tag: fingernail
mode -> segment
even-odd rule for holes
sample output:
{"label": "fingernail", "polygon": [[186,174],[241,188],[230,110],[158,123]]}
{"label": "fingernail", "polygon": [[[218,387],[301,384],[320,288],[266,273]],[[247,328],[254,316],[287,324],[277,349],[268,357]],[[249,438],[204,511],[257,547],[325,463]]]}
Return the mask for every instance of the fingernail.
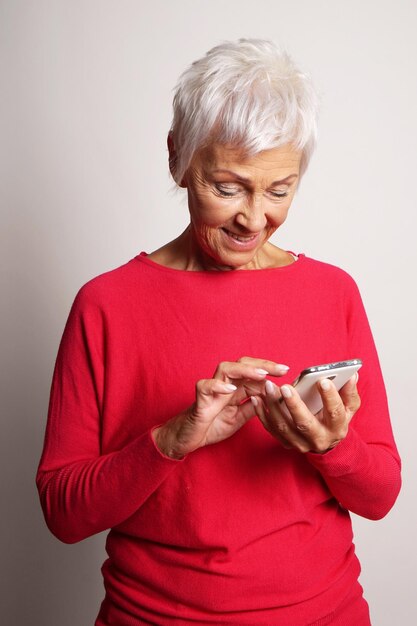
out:
{"label": "fingernail", "polygon": [[275,385],[269,380],[267,380],[265,384],[265,389],[267,394],[270,395],[274,395],[275,389]]}
{"label": "fingernail", "polygon": [[252,396],[251,395],[250,400],[251,402],[254,407],[257,407],[258,405],[258,401],[256,397]]}
{"label": "fingernail", "polygon": [[260,375],[265,376],[268,374],[268,371],[265,370],[260,368],[258,368],[254,371]]}
{"label": "fingernail", "polygon": [[281,387],[281,392],[284,398],[288,398],[292,397],[292,391],[290,387],[286,385],[285,385]]}
{"label": "fingernail", "polygon": [[356,384],[358,382],[359,378],[359,374],[357,371],[355,375],[356,376],[355,383]]}
{"label": "fingernail", "polygon": [[235,385],[231,384],[225,384],[224,387],[225,390],[232,392],[237,390],[237,387]]}
{"label": "fingernail", "polygon": [[282,364],[278,364],[278,366],[277,366],[279,370],[285,373],[286,372],[290,369],[289,366]]}
{"label": "fingernail", "polygon": [[324,391],[328,391],[331,387],[331,384],[329,380],[327,379],[322,379],[320,383],[321,387]]}

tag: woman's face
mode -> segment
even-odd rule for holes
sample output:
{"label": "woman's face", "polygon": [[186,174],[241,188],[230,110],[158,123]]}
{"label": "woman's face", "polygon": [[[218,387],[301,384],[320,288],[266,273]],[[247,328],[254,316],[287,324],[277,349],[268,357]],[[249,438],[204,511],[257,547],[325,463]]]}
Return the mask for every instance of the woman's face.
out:
{"label": "woman's face", "polygon": [[193,160],[184,181],[188,191],[188,201],[191,221],[190,233],[195,253],[203,269],[253,269],[272,266],[272,246],[267,243],[270,237],[285,220],[298,184],[301,152],[288,145],[264,151],[251,157],[245,157],[241,149],[223,144],[214,144],[199,152]]}

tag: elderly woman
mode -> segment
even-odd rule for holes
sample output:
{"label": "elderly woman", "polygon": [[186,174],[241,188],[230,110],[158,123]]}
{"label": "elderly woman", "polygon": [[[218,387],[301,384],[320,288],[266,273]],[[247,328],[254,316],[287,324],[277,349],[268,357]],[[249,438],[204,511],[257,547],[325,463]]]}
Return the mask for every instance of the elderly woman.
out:
{"label": "elderly woman", "polygon": [[[361,569],[352,542],[350,511],[371,519],[381,518],[391,509],[400,488],[400,463],[392,434],[380,366],[361,299],[354,281],[339,268],[278,248],[269,239],[283,223],[315,144],[316,97],[309,79],[269,41],[242,40],[217,46],[182,74],[174,97],[174,119],[168,139],[171,172],[177,185],[187,190],[191,223],[178,238],[150,254],[142,253],[122,267],[91,280],[77,295],[61,342],[54,375],[45,445],[36,481],[48,527],[62,541],[72,543],[110,528],[103,572],[106,593],[95,626],[154,624],[285,626],[370,624],[368,607],[357,579]],[[355,374],[339,391],[327,378],[318,385],[324,407],[314,416],[290,383],[305,366],[361,357],[360,381]]]}

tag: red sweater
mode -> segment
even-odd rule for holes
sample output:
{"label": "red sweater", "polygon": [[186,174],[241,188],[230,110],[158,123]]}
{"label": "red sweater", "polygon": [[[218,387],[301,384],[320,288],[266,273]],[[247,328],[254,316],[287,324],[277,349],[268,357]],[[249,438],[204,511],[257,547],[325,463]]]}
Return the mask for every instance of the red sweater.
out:
{"label": "red sweater", "polygon": [[[349,510],[374,520],[385,515],[394,503],[400,487],[400,464],[391,429],[384,387],[374,343],[356,284],[343,270],[302,256],[292,265],[275,269],[220,272],[190,272],[161,267],[142,254],[122,267],[91,280],[77,295],[65,329],[56,362],[44,450],[36,479],[48,528],[62,541],[75,542],[109,528],[103,572],[106,594],[96,625],[181,624],[291,625],[303,626],[331,612],[349,592],[361,571],[354,551]],[[291,382],[301,369],[311,365],[357,357],[363,360],[359,383],[362,405],[351,422],[348,437],[325,455],[303,454],[283,448],[262,426],[256,416],[227,441],[197,450],[180,462],[164,457],[154,445],[150,431],[193,403],[196,380],[211,377],[219,361],[235,360],[246,355],[289,364],[291,372],[277,383]]]}

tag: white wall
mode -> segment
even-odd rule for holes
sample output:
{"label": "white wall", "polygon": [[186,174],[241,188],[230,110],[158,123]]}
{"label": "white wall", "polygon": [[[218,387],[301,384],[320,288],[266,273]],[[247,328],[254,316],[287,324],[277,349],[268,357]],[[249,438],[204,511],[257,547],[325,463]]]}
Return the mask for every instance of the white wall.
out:
{"label": "white wall", "polygon": [[404,461],[404,488],[394,511],[384,520],[376,523],[355,518],[356,542],[363,566],[362,582],[371,605],[374,626],[411,625],[416,611],[416,445],[417,431],[414,405],[416,341],[416,126],[417,4],[412,0],[291,1],[181,0],[143,2],[139,0],[4,0],[0,2],[0,121],[1,265],[2,360],[1,515],[2,618],[5,625],[82,626],[93,623],[102,595],[100,564],[105,559],[103,535],[69,547],[57,542],[45,528],[34,486],[34,474],[41,450],[52,367],[63,326],[76,290],[91,277],[126,261],[142,249],[150,251],[178,234],[186,222],[186,205],[170,192],[165,139],[170,122],[172,87],[185,66],[221,40],[249,36],[268,37],[287,46],[300,65],[312,73],[323,97],[320,145],[294,204],[291,217],[274,240],[280,245],[329,261],[350,271],[359,282],[376,338],[389,393],[393,424]]}

